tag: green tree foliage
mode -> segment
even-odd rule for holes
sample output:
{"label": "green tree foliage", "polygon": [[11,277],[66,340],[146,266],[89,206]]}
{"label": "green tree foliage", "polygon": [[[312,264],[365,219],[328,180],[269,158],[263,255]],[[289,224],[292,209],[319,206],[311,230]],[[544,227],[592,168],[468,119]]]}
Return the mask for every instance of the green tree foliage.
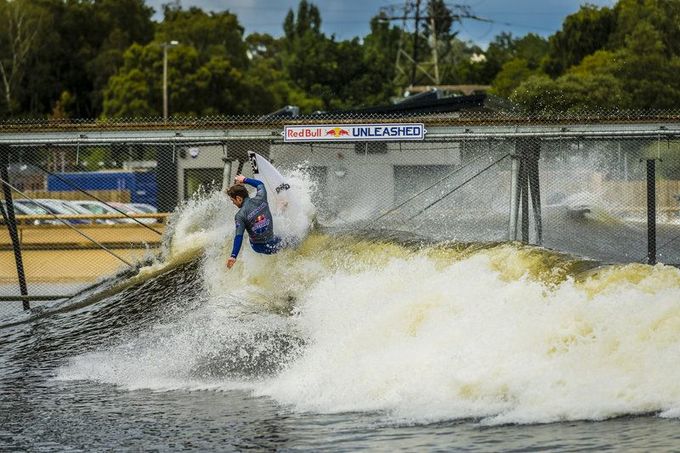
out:
{"label": "green tree foliage", "polygon": [[0,117],[12,115],[22,110],[21,99],[24,94],[22,87],[27,73],[30,73],[30,63],[37,50],[41,45],[40,36],[50,25],[50,19],[47,11],[27,0],[0,0],[0,86],[2,93],[0,97]]}
{"label": "green tree foliage", "polygon": [[545,110],[555,112],[563,110],[574,111],[597,108],[642,109],[677,109],[680,104],[680,81],[677,76],[680,69],[680,49],[677,23],[680,23],[680,3],[660,0],[622,0],[612,9],[606,8],[584,7],[577,13],[567,18],[563,30],[550,39],[550,55],[544,66],[552,74],[557,73],[557,78],[541,77],[529,77],[510,97],[530,110]]}
{"label": "green tree foliage", "polygon": [[513,92],[511,99],[530,112],[565,113],[574,113],[586,110],[596,110],[613,103],[624,105],[627,100],[620,81],[613,76],[605,74],[588,74],[578,75],[569,73],[555,80],[546,75],[535,75],[530,77]]}
{"label": "green tree foliage", "polygon": [[492,94],[503,97],[509,97],[520,84],[535,72],[531,70],[527,61],[521,58],[516,58],[505,63],[495,78],[493,84],[491,91]]}
{"label": "green tree foliage", "polygon": [[647,23],[658,31],[667,56],[680,55],[680,12],[680,2],[673,0],[619,0],[614,8],[616,19],[616,26],[609,39],[612,48],[618,48],[625,47],[629,37],[642,22]]}
{"label": "green tree foliage", "polygon": [[334,37],[327,38],[321,31],[321,18],[317,7],[302,0],[299,5],[297,15],[290,10],[284,22],[285,42],[282,60],[282,68],[290,79],[292,85],[319,102],[323,110],[343,109],[384,102],[393,94],[391,83],[398,42],[399,33],[377,17],[372,22],[372,31],[365,39],[363,45],[358,38],[337,42]]}
{"label": "green tree foliage", "polygon": [[545,65],[545,71],[553,77],[563,73],[569,68],[579,63],[586,56],[600,49],[605,48],[615,27],[616,16],[613,10],[609,8],[600,8],[586,4],[576,13],[567,17],[563,24],[562,29],[549,38],[550,49]]}
{"label": "green tree foliage", "polygon": [[207,13],[199,8],[193,7],[187,10],[166,5],[164,9],[164,20],[160,23],[154,40],[160,42],[178,41],[184,46],[189,46],[195,49],[202,63],[216,56],[223,57],[229,60],[234,67],[242,69],[247,66],[246,44],[243,38],[244,29],[239,23],[235,15],[227,11],[217,13],[213,12]]}
{"label": "green tree foliage", "polygon": [[22,53],[20,77],[16,78],[12,96],[14,106],[9,111],[31,116],[48,114],[57,108],[65,93],[69,93],[70,101],[59,105],[59,114],[67,116],[95,116],[101,109],[101,92],[108,79],[122,62],[122,54],[133,42],[147,42],[153,35],[152,10],[141,0],[11,0],[0,0],[0,20],[10,21],[0,24],[0,59],[4,59],[8,53],[14,53],[12,41],[6,41],[17,29],[11,22],[22,22],[24,33],[18,40],[26,49]]}
{"label": "green tree foliage", "polygon": [[394,82],[396,71],[395,63],[402,31],[398,28],[391,25],[381,17],[377,16],[371,20],[371,31],[363,40],[363,59],[366,69],[357,82],[358,88],[355,97],[357,105],[373,106],[383,104],[396,94]]}
{"label": "green tree foliage", "polygon": [[[371,31],[366,37],[340,41],[323,33],[320,10],[308,0],[301,0],[296,9],[288,12],[282,24],[283,36],[279,38],[255,33],[244,38],[244,29],[231,12],[206,12],[198,8],[184,9],[173,3],[163,7],[164,19],[157,24],[150,20],[153,12],[143,0],[0,0],[0,118],[15,116],[87,117],[160,115],[162,108],[162,77],[163,43],[178,40],[181,45],[168,49],[170,110],[175,115],[244,114],[268,113],[292,103],[306,112],[355,108],[386,103],[409,83],[433,83],[421,70],[413,81],[409,66],[395,66],[399,49],[412,56],[415,35],[390,24],[386,17],[375,16],[371,21]],[[495,37],[486,50],[457,38],[454,25],[459,18],[443,0],[422,1],[417,53],[420,62],[432,60],[436,50],[441,84],[491,84],[494,95],[507,96],[531,110],[576,111],[593,107],[630,109],[677,108],[680,104],[680,0],[619,0],[612,8],[587,5],[565,19],[562,29],[548,39],[532,34],[517,38],[506,32]],[[425,69],[434,76],[433,65]]]}
{"label": "green tree foliage", "polygon": [[295,105],[306,112],[316,111],[322,108],[322,104],[320,100],[309,96],[301,89],[293,84],[283,67],[282,56],[284,52],[285,39],[276,39],[267,34],[254,34],[250,35],[246,38],[247,52],[251,61],[247,75],[248,79],[254,83],[263,86],[272,97],[272,103],[274,109],[287,105]]}
{"label": "green tree foliage", "polygon": [[275,70],[262,65],[258,67],[259,71],[251,73],[251,63],[248,57],[248,45],[243,39],[243,29],[234,15],[228,12],[207,13],[197,8],[186,10],[165,6],[165,20],[159,26],[155,39],[147,45],[133,45],[125,53],[123,66],[109,81],[104,95],[103,115],[113,117],[160,116],[162,112],[163,80],[163,55],[164,43],[179,41],[179,45],[167,48],[169,109],[172,115],[203,115],[265,113],[275,109],[278,98],[264,85],[273,78],[264,74]]}

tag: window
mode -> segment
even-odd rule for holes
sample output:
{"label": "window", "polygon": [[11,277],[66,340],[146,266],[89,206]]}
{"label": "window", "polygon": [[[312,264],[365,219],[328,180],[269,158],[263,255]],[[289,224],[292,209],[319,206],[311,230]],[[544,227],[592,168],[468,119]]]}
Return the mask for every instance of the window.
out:
{"label": "window", "polygon": [[184,199],[188,199],[196,192],[202,188],[207,192],[221,189],[223,174],[223,168],[193,168],[184,170]]}

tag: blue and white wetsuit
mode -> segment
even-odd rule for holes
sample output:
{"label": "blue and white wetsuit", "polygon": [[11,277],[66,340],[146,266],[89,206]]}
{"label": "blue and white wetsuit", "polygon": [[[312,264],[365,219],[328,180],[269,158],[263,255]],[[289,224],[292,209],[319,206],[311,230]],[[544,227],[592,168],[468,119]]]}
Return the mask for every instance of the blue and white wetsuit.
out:
{"label": "blue and white wetsuit", "polygon": [[252,197],[244,198],[243,204],[235,216],[235,223],[236,229],[233,247],[231,257],[236,258],[241,248],[243,239],[244,231],[248,232],[251,246],[255,252],[265,254],[273,254],[279,251],[282,247],[282,243],[280,238],[274,235],[273,230],[273,220],[267,200],[267,193],[263,182],[255,179],[245,178],[243,182],[256,188],[256,194]]}

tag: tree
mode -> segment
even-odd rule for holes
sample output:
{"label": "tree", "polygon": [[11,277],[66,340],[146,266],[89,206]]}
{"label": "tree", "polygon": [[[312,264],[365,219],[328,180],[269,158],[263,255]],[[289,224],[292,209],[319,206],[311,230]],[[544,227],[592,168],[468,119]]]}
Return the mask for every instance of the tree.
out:
{"label": "tree", "polygon": [[38,38],[41,32],[48,24],[49,20],[45,11],[26,0],[1,0],[0,5],[0,83],[2,83],[2,102],[0,110],[0,114],[4,113],[10,115],[20,110],[19,90],[24,78],[31,55],[40,44]]}
{"label": "tree", "polygon": [[396,57],[399,47],[402,30],[393,26],[379,16],[374,16],[371,21],[371,32],[363,38],[362,59],[364,63],[363,72],[357,80],[355,92],[351,95],[354,106],[373,106],[385,103],[397,94],[394,82],[396,74]]}
{"label": "tree", "polygon": [[680,71],[680,56],[669,56],[661,34],[649,22],[641,21],[626,40],[626,46],[621,53],[623,63],[618,72],[619,77],[624,85],[625,89],[631,95],[631,108],[640,109],[667,109],[676,108],[680,103],[680,81],[677,76]]}
{"label": "tree", "polygon": [[[5,21],[0,26],[0,59],[7,70],[6,57],[12,53],[11,44],[30,41],[27,39],[4,39],[16,28],[9,23],[9,19],[23,17],[27,37],[32,43],[30,51],[25,55],[23,70],[19,71],[21,82],[16,84],[12,94],[15,114],[45,116],[54,111],[63,116],[91,117],[98,115],[102,107],[102,91],[110,75],[114,74],[122,62],[122,52],[134,42],[147,43],[153,35],[152,9],[146,6],[143,0],[0,0],[0,21]],[[23,11],[24,15],[7,16],[7,10]],[[63,93],[69,93],[68,102],[63,102]]]}
{"label": "tree", "polygon": [[[242,28],[230,13],[207,15],[195,10],[186,12],[171,10],[169,16],[182,24],[180,37],[184,40],[178,46],[168,49],[168,86],[170,111],[175,115],[202,115],[264,113],[273,110],[275,98],[262,83],[262,79],[247,77],[246,43],[241,39]],[[159,116],[162,108],[162,82],[163,44],[171,35],[170,31],[178,24],[167,24],[159,32],[156,40],[144,46],[134,44],[125,52],[123,65],[116,75],[110,78],[104,94],[104,115],[114,117]],[[201,36],[200,29],[209,35],[219,32],[218,36]]]}
{"label": "tree", "polygon": [[515,102],[529,112],[536,113],[575,113],[616,106],[626,106],[629,101],[620,81],[612,75],[604,74],[573,74],[569,73],[554,80],[546,75],[531,76],[514,91],[510,99]]}
{"label": "tree", "polygon": [[564,22],[561,30],[549,38],[550,50],[549,55],[545,64],[545,71],[552,76],[557,76],[564,73],[568,68],[577,64],[586,56],[600,49],[606,48],[616,23],[616,14],[611,8],[600,8],[590,5],[581,6],[578,12],[567,17]]}
{"label": "tree", "polygon": [[611,47],[616,48],[625,47],[629,36],[633,33],[640,23],[645,22],[652,26],[659,34],[660,39],[664,47],[666,56],[680,55],[680,28],[678,24],[680,20],[680,2],[672,0],[619,0],[614,8],[616,19],[616,25],[612,32],[610,39]]}
{"label": "tree", "polygon": [[522,82],[535,73],[536,72],[530,69],[528,61],[521,58],[516,58],[505,63],[493,82],[492,89],[490,90],[491,94],[503,97],[509,97],[512,93]]}
{"label": "tree", "polygon": [[189,46],[197,50],[200,62],[204,63],[216,56],[227,58],[233,66],[242,69],[246,67],[248,63],[246,52],[247,48],[243,38],[244,29],[240,24],[237,17],[228,11],[207,13],[200,9],[195,7],[186,10],[179,8],[171,8],[167,4],[164,8],[164,20],[160,23],[154,40],[160,42],[178,41],[182,46]]}

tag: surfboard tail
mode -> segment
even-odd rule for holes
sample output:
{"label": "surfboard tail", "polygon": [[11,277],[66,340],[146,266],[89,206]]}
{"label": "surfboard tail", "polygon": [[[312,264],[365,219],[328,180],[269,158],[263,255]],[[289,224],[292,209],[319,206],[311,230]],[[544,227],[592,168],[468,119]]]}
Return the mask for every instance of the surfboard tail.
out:
{"label": "surfboard tail", "polygon": [[259,170],[257,161],[257,157],[256,153],[252,151],[248,151],[248,158],[252,168],[254,174],[257,175],[259,174]]}

